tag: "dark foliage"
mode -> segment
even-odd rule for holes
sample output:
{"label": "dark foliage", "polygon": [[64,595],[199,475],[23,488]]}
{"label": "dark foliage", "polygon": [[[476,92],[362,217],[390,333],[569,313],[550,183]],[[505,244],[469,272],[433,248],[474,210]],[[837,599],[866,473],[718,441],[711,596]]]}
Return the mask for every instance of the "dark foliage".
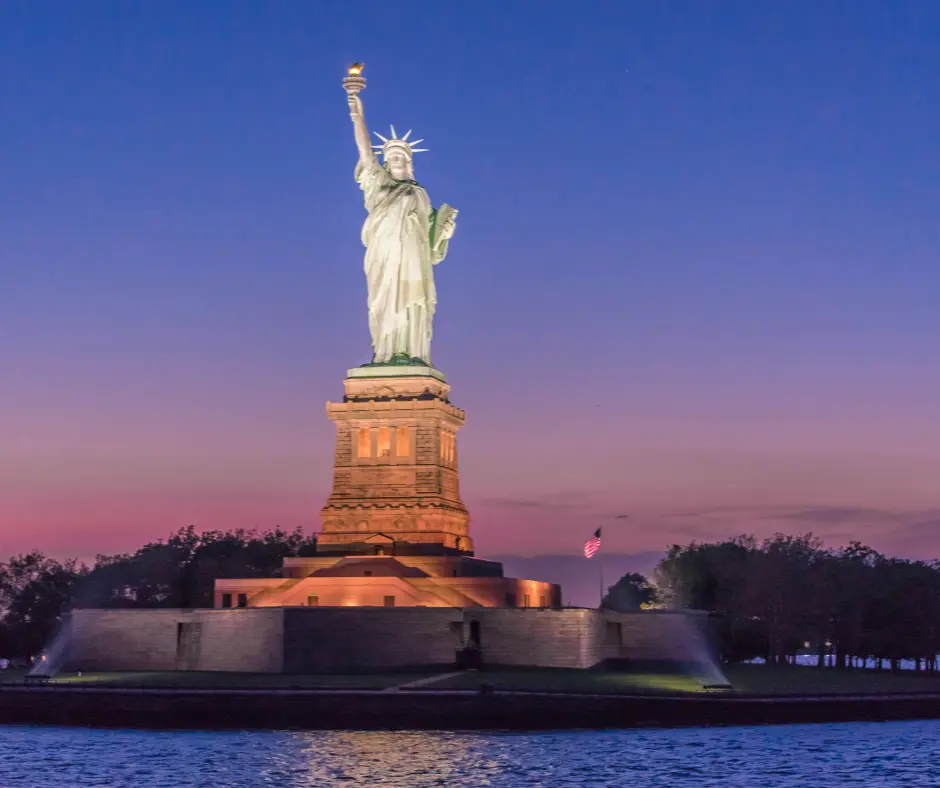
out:
{"label": "dark foliage", "polygon": [[842,669],[864,664],[867,658],[898,670],[901,659],[915,660],[918,670],[936,671],[940,639],[940,564],[889,558],[857,542],[837,550],[827,549],[812,535],[797,537],[778,535],[759,544],[753,537],[741,537],[714,544],[673,545],[655,572],[660,601],[668,605],[712,611],[720,615],[719,635],[722,656],[730,662],[762,657],[770,664],[794,662],[798,651],[814,653],[819,667],[830,661]]}
{"label": "dark foliage", "polygon": [[605,609],[622,612],[627,612],[640,610],[642,606],[653,602],[656,596],[656,589],[648,583],[647,578],[638,573],[628,573],[619,579],[614,585],[609,588],[602,601],[601,607]]}
{"label": "dark foliage", "polygon": [[238,530],[197,533],[191,525],[175,533],[166,540],[145,545],[131,555],[98,556],[92,569],[73,561],[60,562],[36,552],[13,557],[0,565],[0,657],[23,658],[37,654],[55,633],[64,615],[73,607],[163,607],[170,608],[211,607],[213,584],[216,577],[276,577],[285,557],[316,554],[316,537],[306,537],[299,529],[289,533],[279,528],[264,532]]}

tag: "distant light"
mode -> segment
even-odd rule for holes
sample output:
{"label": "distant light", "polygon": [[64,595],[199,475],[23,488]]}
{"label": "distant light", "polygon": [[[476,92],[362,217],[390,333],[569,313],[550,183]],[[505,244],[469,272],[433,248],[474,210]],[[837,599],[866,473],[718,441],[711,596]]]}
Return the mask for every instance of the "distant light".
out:
{"label": "distant light", "polygon": [[348,69],[348,76],[359,76],[362,72],[365,64],[359,63],[353,63]]}

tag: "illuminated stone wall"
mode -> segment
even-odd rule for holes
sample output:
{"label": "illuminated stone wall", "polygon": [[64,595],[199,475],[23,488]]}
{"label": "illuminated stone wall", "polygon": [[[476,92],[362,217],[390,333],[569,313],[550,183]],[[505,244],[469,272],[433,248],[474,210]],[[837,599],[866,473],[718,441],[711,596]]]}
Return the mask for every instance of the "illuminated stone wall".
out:
{"label": "illuminated stone wall", "polygon": [[417,556],[288,558],[282,578],[224,578],[215,582],[214,605],[219,608],[243,595],[248,607],[315,606],[357,607],[382,606],[390,596],[392,606],[469,608],[477,605],[488,607],[560,607],[561,595],[559,586],[539,581],[503,577],[501,564],[464,557],[423,557]]}
{"label": "illuminated stone wall", "polygon": [[472,554],[473,544],[468,531],[469,516],[460,496],[456,433],[465,422],[465,413],[448,402],[449,387],[438,372],[427,369],[400,368],[401,376],[388,376],[380,370],[357,369],[344,381],[345,395],[343,402],[327,403],[327,414],[337,427],[332,491],[321,513],[323,525],[317,543],[332,552],[361,552],[363,545],[381,546],[370,541],[378,536],[401,544],[433,545]]}
{"label": "illuminated stone wall", "polygon": [[[621,656],[636,663],[649,663],[679,661],[690,663],[706,661],[716,658],[716,651],[713,635],[713,620],[707,614],[697,611],[675,611],[664,610],[619,614],[605,614],[608,624],[619,623],[621,644]],[[614,657],[614,649],[610,643],[612,632],[606,631],[607,643],[602,650],[604,658]]]}
{"label": "illuminated stone wall", "polygon": [[70,617],[69,667],[74,670],[207,670],[253,672],[281,672],[283,668],[283,608],[250,609],[227,610],[75,610]]}
{"label": "illuminated stone wall", "polygon": [[277,608],[212,610],[81,610],[73,613],[70,668],[84,670],[207,670],[257,672],[332,672],[453,666],[458,650],[469,643],[477,631],[484,665],[589,668],[605,660],[624,659],[637,663],[689,663],[706,661],[712,656],[707,615],[678,612],[609,613],[586,609],[549,610],[482,608]]}
{"label": "illuminated stone wall", "polygon": [[459,631],[463,622],[463,610],[451,608],[424,609],[420,608],[343,608],[321,609],[287,609],[285,613],[284,653],[284,671],[290,673],[320,672],[436,666],[446,669],[454,664],[461,641]]}
{"label": "illuminated stone wall", "polygon": [[584,609],[542,610],[486,609],[467,613],[468,621],[479,621],[480,645],[484,664],[515,666],[542,666],[576,668],[588,668],[600,661],[596,632],[599,616],[596,611]]}

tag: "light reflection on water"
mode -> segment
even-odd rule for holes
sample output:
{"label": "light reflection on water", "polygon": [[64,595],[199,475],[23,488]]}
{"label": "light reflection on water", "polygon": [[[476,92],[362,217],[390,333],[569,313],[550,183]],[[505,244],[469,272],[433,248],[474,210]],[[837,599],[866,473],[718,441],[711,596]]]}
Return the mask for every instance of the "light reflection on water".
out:
{"label": "light reflection on water", "polygon": [[719,729],[650,730],[516,734],[336,732],[148,732],[50,728],[0,727],[0,787],[59,788],[66,786],[121,788],[250,788],[265,786],[287,788],[354,785],[400,788],[502,786],[667,786],[674,788],[709,786],[809,786],[855,784],[869,786],[934,786],[940,784],[940,722],[919,722],[751,727]]}

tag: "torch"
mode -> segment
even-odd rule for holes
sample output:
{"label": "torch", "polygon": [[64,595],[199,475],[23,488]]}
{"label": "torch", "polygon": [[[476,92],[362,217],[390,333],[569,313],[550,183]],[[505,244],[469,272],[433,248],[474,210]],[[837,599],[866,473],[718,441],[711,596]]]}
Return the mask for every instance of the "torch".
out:
{"label": "torch", "polygon": [[343,80],[343,86],[347,93],[350,97],[358,95],[366,86],[366,79],[361,75],[365,64],[360,63],[354,63],[347,69],[347,75]]}

